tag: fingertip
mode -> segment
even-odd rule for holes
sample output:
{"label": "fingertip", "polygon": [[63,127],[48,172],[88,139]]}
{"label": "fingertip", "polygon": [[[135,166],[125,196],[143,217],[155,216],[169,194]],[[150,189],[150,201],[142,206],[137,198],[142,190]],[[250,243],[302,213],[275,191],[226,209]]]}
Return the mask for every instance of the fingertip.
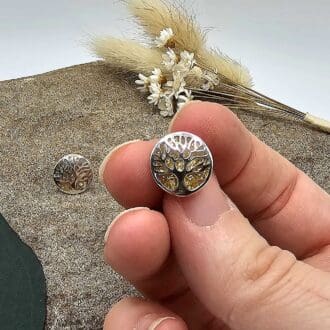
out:
{"label": "fingertip", "polygon": [[119,219],[123,217],[125,214],[142,210],[151,210],[147,207],[134,207],[136,208],[131,208],[124,211],[120,213],[112,220],[105,233],[104,238],[104,244],[106,244],[108,240],[109,234],[111,229]]}
{"label": "fingertip", "polygon": [[165,316],[167,317],[162,317],[154,321],[147,329],[150,330],[187,330],[187,328],[183,321],[171,316]]}
{"label": "fingertip", "polygon": [[180,111],[176,112],[171,121],[169,125],[168,131],[169,133],[173,131],[172,129],[173,125],[176,121],[177,119],[184,110],[184,109],[189,108],[194,105],[202,103],[202,101],[198,100],[193,100],[186,103],[186,104],[182,106]]}
{"label": "fingertip", "polygon": [[156,141],[132,141],[114,149],[110,156],[106,157],[105,164],[101,167],[103,178],[103,183],[114,199],[126,208],[130,208],[138,206],[145,206],[153,208],[157,208],[161,201],[162,192],[155,184],[151,176],[149,159],[151,151]]}
{"label": "fingertip", "polygon": [[157,273],[165,262],[170,252],[170,238],[168,225],[164,216],[159,212],[150,210],[146,208],[136,208],[122,213],[115,219],[115,223],[111,224],[109,229],[104,250],[105,261],[130,281],[138,281]]}
{"label": "fingertip", "polygon": [[[226,107],[222,105],[217,103],[197,101],[190,102],[178,112],[172,120],[170,124],[170,131],[173,132],[182,130],[184,126],[190,132],[194,133],[196,131],[201,134],[203,131],[208,132],[208,129],[205,130],[204,128],[208,127],[209,128],[213,126],[208,125],[210,122],[214,124],[219,120],[222,122],[231,122],[232,120],[237,121],[237,116],[231,111]],[[200,128],[203,124],[203,129]]]}
{"label": "fingertip", "polygon": [[104,184],[104,176],[106,169],[111,157],[115,154],[115,152],[125,146],[135,142],[139,142],[141,140],[137,139],[135,140],[133,140],[125,142],[115,147],[106,155],[101,164],[99,168],[99,180],[101,184]]}
{"label": "fingertip", "polygon": [[103,329],[108,330],[136,329],[137,330],[187,330],[188,328],[182,319],[166,308],[156,303],[138,298],[128,297],[130,298],[125,298],[113,306],[106,316]]}

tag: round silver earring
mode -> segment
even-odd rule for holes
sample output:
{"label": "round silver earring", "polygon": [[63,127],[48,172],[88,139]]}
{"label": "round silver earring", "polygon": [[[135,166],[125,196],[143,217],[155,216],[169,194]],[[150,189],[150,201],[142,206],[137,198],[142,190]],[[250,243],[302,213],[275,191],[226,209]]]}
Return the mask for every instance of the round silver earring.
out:
{"label": "round silver earring", "polygon": [[199,190],[206,184],[209,179],[213,169],[213,159],[210,150],[202,139],[195,135],[187,132],[176,132],[167,135],[159,140],[151,152],[150,163],[152,175],[157,185],[168,193],[179,196],[186,196]]}
{"label": "round silver earring", "polygon": [[67,194],[78,194],[83,192],[87,190],[91,183],[93,178],[93,174],[90,162],[84,157],[80,155],[76,154],[68,154],[61,158],[56,165],[54,171],[53,177],[56,184],[61,191]]}

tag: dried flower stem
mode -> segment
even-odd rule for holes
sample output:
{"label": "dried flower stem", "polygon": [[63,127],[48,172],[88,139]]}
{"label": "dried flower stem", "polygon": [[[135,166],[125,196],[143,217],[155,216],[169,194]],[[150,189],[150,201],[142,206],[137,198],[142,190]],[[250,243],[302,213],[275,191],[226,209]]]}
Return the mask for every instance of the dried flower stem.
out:
{"label": "dried flower stem", "polygon": [[265,111],[266,110],[270,111],[271,110],[281,114],[281,111],[284,116],[289,116],[292,118],[303,120],[306,114],[264,95],[254,90],[238,84],[236,84],[223,76],[219,75],[220,83],[216,86],[216,90],[206,92],[199,89],[192,89],[193,94],[198,98],[199,97],[205,99],[210,99],[231,107],[259,110]]}
{"label": "dried flower stem", "polygon": [[236,84],[234,84],[225,77],[220,76],[220,82],[218,86],[216,86],[216,90],[210,91],[205,91],[201,89],[192,88],[191,91],[196,99],[208,100],[222,104],[236,110],[243,110],[263,112],[267,111],[268,114],[276,114],[282,117],[290,118],[305,122],[323,131],[330,133],[330,122],[307,113],[305,113],[293,108],[262,94],[252,89]]}

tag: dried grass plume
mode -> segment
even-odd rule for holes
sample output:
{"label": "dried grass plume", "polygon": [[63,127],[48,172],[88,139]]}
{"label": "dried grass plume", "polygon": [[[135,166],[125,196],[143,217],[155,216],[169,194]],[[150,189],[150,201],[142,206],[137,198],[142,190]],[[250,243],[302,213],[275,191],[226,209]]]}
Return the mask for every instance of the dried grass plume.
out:
{"label": "dried grass plume", "polygon": [[95,38],[91,41],[90,46],[91,50],[99,57],[110,63],[113,68],[138,73],[149,74],[152,69],[159,66],[162,61],[162,54],[155,49],[145,47],[137,42],[130,40],[124,40],[112,37],[102,37],[98,38]]}
{"label": "dried grass plume", "polygon": [[205,46],[205,34],[198,25],[193,14],[188,14],[179,2],[175,1],[151,0],[125,0],[129,11],[134,17],[139,25],[142,27],[146,34],[150,36],[153,41],[164,28],[171,28],[175,36],[176,47],[182,49],[195,53]]}
{"label": "dried grass plume", "polygon": [[235,83],[240,84],[246,87],[253,87],[252,78],[247,68],[243,66],[238,62],[234,60],[217,50],[209,50],[206,45],[206,32],[197,24],[195,16],[192,12],[187,12],[182,3],[175,1],[153,0],[125,0],[130,12],[148,35],[153,39],[159,35],[160,31],[166,28],[171,28],[174,33],[174,42],[176,47],[194,53],[198,63],[203,66],[210,69],[215,70]]}

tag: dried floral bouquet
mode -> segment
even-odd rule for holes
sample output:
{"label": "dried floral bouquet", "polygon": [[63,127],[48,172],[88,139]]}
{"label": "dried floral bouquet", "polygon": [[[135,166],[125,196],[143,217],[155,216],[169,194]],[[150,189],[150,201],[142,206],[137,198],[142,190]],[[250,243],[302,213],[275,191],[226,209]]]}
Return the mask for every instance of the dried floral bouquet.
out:
{"label": "dried floral bouquet", "polygon": [[181,3],[174,1],[170,2],[163,0],[127,0],[125,2],[130,12],[142,29],[147,42],[143,44],[130,40],[124,40],[111,37],[93,39],[92,45],[93,51],[120,71],[128,71],[138,74],[136,82],[138,89],[147,94],[147,98],[150,103],[158,108],[162,116],[171,116],[181,109],[183,105],[193,99],[208,100],[220,103],[230,108],[251,111],[257,111],[269,114],[276,114],[280,116],[295,119],[309,124],[325,132],[330,132],[330,122],[287,106],[252,89],[252,79],[249,70],[236,61],[230,58],[217,49],[208,49],[206,45],[206,34],[197,23],[195,17],[186,10]]}

